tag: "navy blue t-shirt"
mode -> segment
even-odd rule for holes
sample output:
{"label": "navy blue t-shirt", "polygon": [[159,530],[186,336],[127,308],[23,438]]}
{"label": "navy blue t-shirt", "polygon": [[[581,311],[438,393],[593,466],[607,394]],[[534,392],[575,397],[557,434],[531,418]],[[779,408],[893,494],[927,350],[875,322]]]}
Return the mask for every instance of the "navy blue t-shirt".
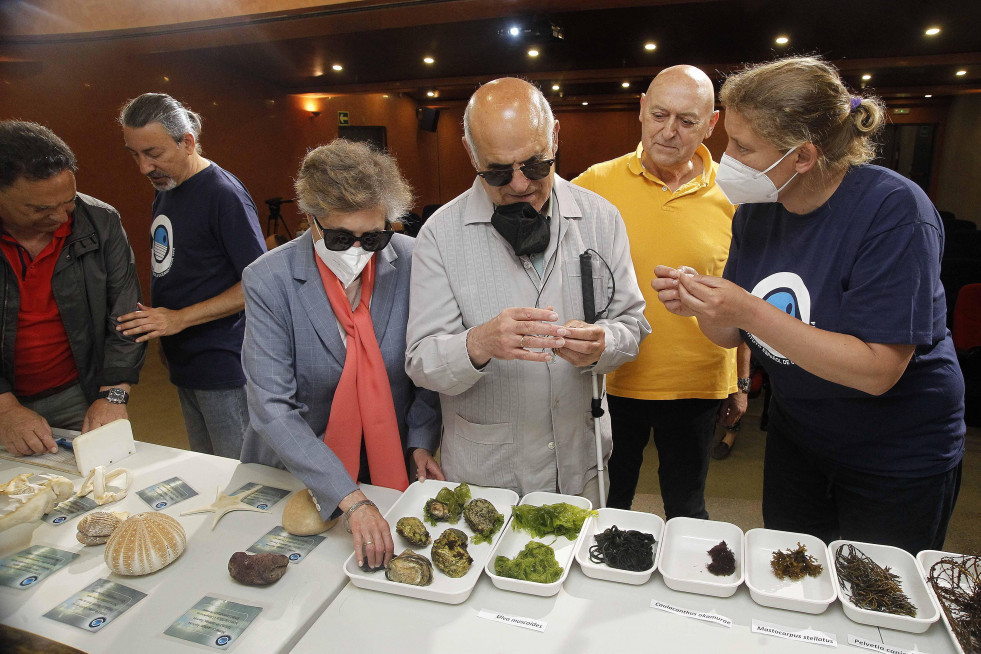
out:
{"label": "navy blue t-shirt", "polygon": [[[179,309],[213,298],[241,281],[242,270],[267,250],[259,226],[256,207],[244,185],[234,176],[213,163],[172,190],[156,193],[153,205],[154,219],[151,226],[151,301],[154,306]],[[178,386],[202,390],[230,389],[244,386],[245,379],[240,360],[245,318],[244,311],[234,315],[187,328],[178,334],[161,338],[169,369],[171,382]]]}
{"label": "navy blue t-shirt", "polygon": [[733,237],[724,277],[790,314],[822,330],[852,335],[868,343],[917,345],[916,350],[904,374],[891,390],[878,397],[828,381],[806,372],[748,332],[741,334],[769,375],[772,387],[771,420],[800,445],[841,465],[883,476],[920,477],[947,472],[961,460],[964,447],[964,384],[946,323],[944,291],[939,276],[944,237],[940,217],[923,190],[905,178],[882,167],[865,165],[851,168],[826,204],[806,215],[791,214],[778,203],[740,205],[733,220]]}

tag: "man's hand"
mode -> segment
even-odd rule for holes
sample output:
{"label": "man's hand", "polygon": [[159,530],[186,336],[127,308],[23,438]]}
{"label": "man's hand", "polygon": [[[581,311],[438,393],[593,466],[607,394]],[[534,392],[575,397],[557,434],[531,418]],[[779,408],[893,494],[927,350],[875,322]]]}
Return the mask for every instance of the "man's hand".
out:
{"label": "man's hand", "polygon": [[684,317],[691,317],[695,314],[689,309],[683,306],[679,294],[679,278],[685,272],[668,266],[658,265],[654,269],[655,277],[651,282],[652,288],[658,292],[658,298],[669,312]]}
{"label": "man's hand", "polygon": [[439,465],[428,451],[422,448],[415,448],[412,452],[412,457],[416,465],[418,481],[423,481],[427,479],[432,479],[445,481],[445,477],[443,474]]}
{"label": "man's hand", "polygon": [[47,452],[54,453],[58,452],[58,446],[54,441],[50,427],[44,418],[35,412],[21,405],[10,392],[0,397],[4,398],[0,403],[0,443],[9,453],[27,456]]}
{"label": "man's hand", "polygon": [[566,343],[565,338],[569,332],[566,328],[551,324],[558,320],[558,315],[550,309],[513,307],[505,309],[498,316],[487,322],[471,329],[467,338],[467,349],[471,360],[476,367],[482,367],[492,358],[507,360],[517,359],[530,361],[547,362],[551,359],[551,353],[529,351],[533,349],[556,349],[564,347]]}
{"label": "man's hand", "polygon": [[737,423],[745,413],[748,407],[748,394],[740,391],[737,391],[726,398],[720,406],[717,418],[717,422],[725,427],[730,427]]}
{"label": "man's hand", "polygon": [[128,418],[126,405],[122,404],[114,404],[105,399],[97,399],[91,404],[84,417],[82,429],[82,434],[113,421]]}
{"label": "man's hand", "polygon": [[571,320],[564,325],[568,331],[564,347],[554,349],[555,354],[577,367],[589,366],[599,360],[605,350],[605,331],[602,326],[587,323],[581,320]]}
{"label": "man's hand", "polygon": [[138,303],[138,311],[122,315],[118,319],[119,323],[116,329],[126,336],[141,335],[136,338],[136,342],[143,342],[153,339],[178,333],[186,327],[180,310],[172,310],[161,307],[154,308]]}

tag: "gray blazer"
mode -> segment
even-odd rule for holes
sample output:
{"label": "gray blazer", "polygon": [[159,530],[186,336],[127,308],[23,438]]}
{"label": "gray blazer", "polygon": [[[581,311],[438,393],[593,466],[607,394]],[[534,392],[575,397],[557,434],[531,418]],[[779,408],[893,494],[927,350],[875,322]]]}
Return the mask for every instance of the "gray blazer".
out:
{"label": "gray blazer", "polygon": [[[324,518],[330,515],[342,498],[358,488],[340,461],[322,440],[333,398],[347,354],[315,262],[311,231],[259,258],[242,272],[247,322],[241,358],[246,376],[250,424],[244,436],[241,460],[288,469],[312,491]],[[375,284],[370,304],[371,316],[392,389],[395,411],[404,448],[421,447],[433,453],[438,447],[441,423],[437,394],[416,387],[405,373],[406,328],[413,239],[396,233],[389,246],[377,254]]]}

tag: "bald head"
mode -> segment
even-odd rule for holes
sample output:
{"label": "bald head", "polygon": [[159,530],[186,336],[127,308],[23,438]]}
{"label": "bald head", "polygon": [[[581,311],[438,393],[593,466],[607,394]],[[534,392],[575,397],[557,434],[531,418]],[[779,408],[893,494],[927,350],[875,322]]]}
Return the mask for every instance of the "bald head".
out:
{"label": "bald head", "polygon": [[702,171],[701,159],[695,156],[699,146],[710,135],[718,119],[718,114],[714,109],[714,88],[712,82],[706,74],[697,68],[687,65],[678,65],[663,70],[652,81],[646,93],[642,95],[639,119],[642,125],[642,161],[646,169],[662,178],[688,178]]}
{"label": "bald head", "polygon": [[481,175],[481,184],[491,202],[496,206],[524,202],[531,204],[536,210],[542,210],[550,195],[554,176],[554,163],[550,165],[548,174],[541,178],[537,172],[529,172],[530,178],[519,168],[526,164],[553,160],[556,152],[556,140],[559,127],[546,100],[539,90],[528,82],[514,78],[502,78],[481,86],[470,99],[464,114],[464,144],[477,171],[498,170],[512,170],[509,182],[499,186],[492,185]]}
{"label": "bald head", "polygon": [[553,147],[554,118],[550,106],[540,90],[526,81],[516,78],[501,78],[482,85],[471,97],[464,114],[464,132],[466,143],[471,153],[476,155],[476,142],[489,135],[522,132],[542,133],[547,137],[549,150]]}
{"label": "bald head", "polygon": [[699,112],[706,116],[714,112],[714,87],[710,78],[701,69],[688,65],[677,65],[662,70],[652,81],[646,94],[650,95],[669,90],[683,89],[689,92],[696,105]]}

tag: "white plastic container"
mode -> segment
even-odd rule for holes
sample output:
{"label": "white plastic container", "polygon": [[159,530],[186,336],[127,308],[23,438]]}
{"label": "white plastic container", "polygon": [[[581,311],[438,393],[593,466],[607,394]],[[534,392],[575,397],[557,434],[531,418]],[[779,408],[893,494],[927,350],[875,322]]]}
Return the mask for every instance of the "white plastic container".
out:
{"label": "white plastic container", "polygon": [[[846,615],[855,622],[872,626],[889,628],[914,633],[922,633],[939,618],[939,610],[921,575],[913,556],[904,550],[892,546],[843,540],[837,540],[828,545],[829,560],[834,583],[838,597],[842,604]],[[841,587],[834,562],[839,547],[850,543],[881,567],[889,567],[892,573],[898,575],[902,590],[908,597],[917,610],[916,617],[872,611],[858,607],[849,598],[849,593]]]}
{"label": "white plastic container", "polygon": [[[676,517],[668,521],[665,527],[663,540],[659,549],[656,565],[668,587],[674,590],[720,597],[731,597],[744,579],[743,551],[743,533],[739,527],[730,523],[681,517]],[[713,575],[706,567],[712,561],[707,551],[720,542],[724,540],[735,556],[735,572],[725,577]]]}
{"label": "white plastic container", "polygon": [[[456,525],[441,521],[434,527],[425,522],[423,511],[426,501],[434,497],[444,486],[453,490],[459,483],[428,480],[412,483],[384,516],[390,525],[396,556],[406,550],[414,551],[432,561],[431,552],[432,544],[446,528],[456,528],[468,535],[468,551],[473,560],[470,568],[464,576],[457,578],[448,577],[433,566],[433,582],[427,586],[418,586],[390,581],[385,576],[385,571],[366,572],[359,568],[353,553],[345,560],[344,571],[355,586],[415,598],[451,604],[463,603],[469,597],[495,544],[507,530],[512,506],[519,498],[512,490],[471,486],[472,499],[482,498],[491,502],[504,517],[504,524],[489,543],[472,544],[473,532],[462,517]],[[417,517],[424,522],[431,536],[431,543],[423,547],[411,547],[396,531],[396,522],[403,517]]]}
{"label": "white plastic container", "polygon": [[[763,606],[815,614],[823,613],[836,598],[836,586],[831,574],[827,549],[823,541],[811,535],[767,529],[753,529],[745,533],[745,570],[746,584],[754,601]],[[771,568],[772,554],[778,550],[797,549],[798,543],[806,547],[806,554],[813,556],[824,569],[817,577],[806,576],[796,581],[789,579],[779,580]]]}
{"label": "white plastic container", "polygon": [[[528,532],[522,529],[516,531],[511,528],[510,523],[506,526],[506,532],[498,541],[485,566],[486,571],[494,585],[500,589],[540,596],[551,596],[557,594],[569,573],[575,553],[587,533],[591,528],[590,522],[596,518],[588,517],[577,537],[571,540],[565,536],[557,537],[551,535],[536,539]],[[550,545],[555,552],[556,560],[563,569],[561,577],[556,581],[548,584],[521,580],[498,576],[494,571],[494,564],[497,556],[505,556],[511,560],[522,551],[528,542],[534,540]],[[587,498],[539,491],[530,493],[523,497],[520,504],[525,505],[529,504],[538,506],[563,502],[589,510],[593,507]],[[507,515],[510,519],[510,509]]]}
{"label": "white plastic container", "polygon": [[[664,525],[664,521],[655,514],[611,508],[599,508],[597,517],[589,521],[584,527],[585,534],[576,552],[576,558],[584,574],[592,578],[636,585],[647,583],[656,568],[657,551],[661,546]],[[603,563],[593,563],[590,558],[589,549],[595,542],[595,536],[614,525],[623,531],[632,530],[653,534],[655,541],[654,563],[645,571],[632,571],[613,568]]]}
{"label": "white plastic container", "polygon": [[[933,550],[925,550],[918,553],[916,560],[918,569],[922,579],[926,580],[929,576],[931,567],[943,558],[950,557],[959,557],[963,555],[948,552]],[[939,598],[937,597],[929,583],[926,583],[931,595],[935,599],[940,616],[951,638],[955,651],[959,654],[964,654],[964,650],[955,636],[947,617],[941,606]]]}

